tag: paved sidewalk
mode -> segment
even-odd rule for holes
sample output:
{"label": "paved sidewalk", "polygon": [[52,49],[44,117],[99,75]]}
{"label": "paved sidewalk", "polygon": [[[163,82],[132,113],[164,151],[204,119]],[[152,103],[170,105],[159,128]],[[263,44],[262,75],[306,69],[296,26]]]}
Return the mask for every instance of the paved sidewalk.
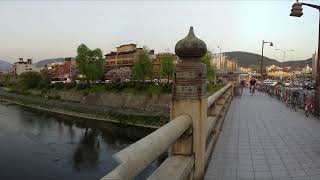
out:
{"label": "paved sidewalk", "polygon": [[273,179],[320,180],[320,120],[313,117],[306,118],[302,110],[296,112],[289,108],[275,98],[272,98],[267,95],[262,93],[258,93],[252,96],[246,90],[241,98],[234,98],[227,115],[220,136],[213,153],[211,161],[206,174],[205,179],[210,180],[226,180]]}

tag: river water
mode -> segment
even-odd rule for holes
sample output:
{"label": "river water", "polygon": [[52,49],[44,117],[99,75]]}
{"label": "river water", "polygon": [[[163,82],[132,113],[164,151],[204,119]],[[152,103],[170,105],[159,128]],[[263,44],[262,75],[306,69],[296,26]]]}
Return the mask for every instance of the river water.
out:
{"label": "river water", "polygon": [[[39,112],[3,102],[0,102],[0,180],[19,180],[24,179],[31,180],[35,180],[39,179],[44,180],[69,180],[73,179],[82,180],[87,180],[100,179],[118,165],[112,157],[112,155],[135,141],[135,139],[124,137],[106,130],[107,128],[99,128],[99,126],[94,126],[81,122],[60,117],[53,116],[43,112]],[[139,175],[138,179],[145,179],[150,172],[158,166],[158,162],[154,162],[149,168]]]}

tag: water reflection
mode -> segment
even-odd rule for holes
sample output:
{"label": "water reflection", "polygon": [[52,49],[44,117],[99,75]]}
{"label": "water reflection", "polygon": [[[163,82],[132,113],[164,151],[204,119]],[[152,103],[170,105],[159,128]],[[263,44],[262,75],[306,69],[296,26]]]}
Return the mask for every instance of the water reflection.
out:
{"label": "water reflection", "polygon": [[[8,179],[12,180],[19,179],[31,179],[35,180],[40,179],[75,179],[84,180],[101,178],[117,166],[117,162],[112,157],[113,154],[128,146],[131,143],[140,138],[148,132],[139,129],[125,128],[112,124],[83,120],[85,119],[75,119],[71,117],[58,116],[5,103],[0,103],[0,144],[6,144],[0,147],[0,179]],[[136,179],[144,179],[159,164],[154,163]],[[15,173],[18,169],[19,173]]]}
{"label": "water reflection", "polygon": [[74,168],[78,170],[80,170],[82,167],[87,168],[93,168],[97,166],[97,162],[99,158],[100,148],[100,143],[98,137],[98,131],[95,129],[90,129],[86,128],[84,134],[81,138],[74,151],[73,158],[74,164]]}

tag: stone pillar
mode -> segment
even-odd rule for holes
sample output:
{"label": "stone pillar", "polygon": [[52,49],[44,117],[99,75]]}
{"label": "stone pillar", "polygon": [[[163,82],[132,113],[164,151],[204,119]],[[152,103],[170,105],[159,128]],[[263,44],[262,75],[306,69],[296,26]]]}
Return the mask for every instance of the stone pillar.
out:
{"label": "stone pillar", "polygon": [[181,61],[175,66],[173,87],[170,117],[172,120],[182,114],[186,114],[192,117],[193,125],[192,129],[186,133],[172,146],[171,151],[172,154],[187,155],[195,155],[195,166],[192,179],[200,180],[204,178],[205,162],[206,129],[207,109],[207,98],[206,94],[207,90],[206,82],[207,72],[205,64],[201,63],[201,59],[207,51],[206,44],[195,36],[192,27],[190,27],[190,31],[186,38],[183,39],[178,42],[175,47],[175,51]]}

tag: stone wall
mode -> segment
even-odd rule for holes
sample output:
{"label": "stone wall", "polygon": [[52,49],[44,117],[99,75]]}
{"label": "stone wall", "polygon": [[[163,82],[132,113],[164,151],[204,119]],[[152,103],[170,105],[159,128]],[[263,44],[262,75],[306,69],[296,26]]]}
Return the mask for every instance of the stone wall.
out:
{"label": "stone wall", "polygon": [[[103,106],[111,108],[116,108],[135,109],[142,110],[148,112],[152,112],[169,113],[169,106],[171,98],[171,94],[161,95],[144,95],[140,94],[118,93],[112,93],[108,92],[100,93],[91,93],[86,95],[85,93],[77,91],[63,91],[51,90],[46,93],[49,96],[54,97],[59,96],[61,100],[69,101],[73,102],[77,102],[81,104],[100,106]],[[33,90],[29,92],[36,95],[41,95],[41,91]]]}

